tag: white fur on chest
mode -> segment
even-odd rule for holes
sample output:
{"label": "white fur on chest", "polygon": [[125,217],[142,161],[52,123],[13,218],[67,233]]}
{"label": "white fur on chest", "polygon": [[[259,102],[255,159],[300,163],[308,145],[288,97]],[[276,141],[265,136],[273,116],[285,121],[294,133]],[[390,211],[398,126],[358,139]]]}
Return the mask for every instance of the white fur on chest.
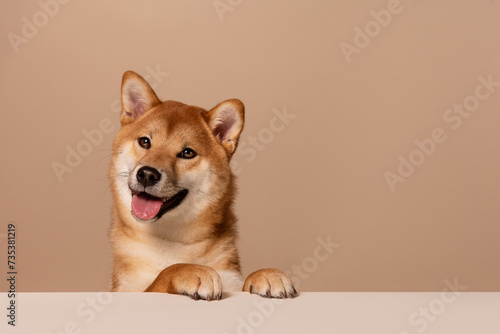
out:
{"label": "white fur on chest", "polygon": [[[125,242],[120,242],[115,244],[115,250],[116,254],[128,259],[131,265],[131,269],[120,274],[120,283],[118,287],[118,291],[144,291],[154,280],[162,270],[174,264],[179,263],[204,264],[199,257],[201,251],[204,247],[204,243],[199,243],[195,245],[187,245],[182,243],[169,241],[152,237],[146,237],[146,239],[139,241],[130,239]],[[223,291],[241,291],[243,279],[240,273],[236,271],[224,270],[218,270],[222,283]]]}
{"label": "white fur on chest", "polygon": [[152,238],[146,242],[133,239],[120,240],[114,244],[115,254],[126,261],[126,270],[119,273],[119,280],[118,291],[136,291],[134,292],[144,291],[154,280],[163,269],[173,264],[183,262],[183,254],[185,251],[180,243],[168,242],[157,242]]}

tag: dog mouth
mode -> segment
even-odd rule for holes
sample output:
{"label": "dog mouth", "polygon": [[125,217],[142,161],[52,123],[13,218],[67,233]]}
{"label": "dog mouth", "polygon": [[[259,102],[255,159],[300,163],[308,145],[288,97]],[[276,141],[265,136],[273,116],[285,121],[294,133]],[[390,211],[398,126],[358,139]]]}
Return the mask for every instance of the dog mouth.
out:
{"label": "dog mouth", "polygon": [[145,192],[132,191],[132,200],[131,205],[132,213],[137,219],[146,221],[147,220],[156,220],[162,217],[167,212],[173,209],[179,205],[187,195],[188,191],[187,189],[183,189],[171,197],[165,198],[156,197]]}

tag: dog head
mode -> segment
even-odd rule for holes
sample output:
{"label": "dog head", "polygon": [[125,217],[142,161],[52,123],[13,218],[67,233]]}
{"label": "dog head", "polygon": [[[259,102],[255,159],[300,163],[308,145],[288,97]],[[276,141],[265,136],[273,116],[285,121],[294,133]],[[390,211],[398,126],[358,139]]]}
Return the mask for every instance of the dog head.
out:
{"label": "dog head", "polygon": [[244,105],[238,100],[234,99],[225,101],[208,110],[174,101],[161,102],[153,90],[143,78],[134,72],[128,71],[123,76],[121,91],[122,97],[121,128],[116,137],[113,146],[113,156],[110,175],[113,191],[120,215],[128,220],[132,218],[140,222],[152,222],[177,217],[181,211],[181,216],[188,220],[188,214],[195,214],[220,201],[228,193],[233,178],[229,164],[231,157],[235,151],[244,122]]}

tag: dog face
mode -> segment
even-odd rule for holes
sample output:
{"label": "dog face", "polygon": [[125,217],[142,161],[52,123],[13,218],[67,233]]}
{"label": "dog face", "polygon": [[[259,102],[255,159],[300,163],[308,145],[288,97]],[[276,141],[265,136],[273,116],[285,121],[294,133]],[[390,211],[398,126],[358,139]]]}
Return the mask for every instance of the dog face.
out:
{"label": "dog face", "polygon": [[243,128],[244,116],[244,105],[238,100],[227,100],[208,111],[200,108],[173,101],[161,102],[143,78],[133,72],[125,72],[122,83],[122,110],[121,119],[122,127],[114,141],[111,174],[113,192],[119,205],[119,212],[124,220],[144,223],[171,220],[188,220],[225,196],[232,177],[229,161],[237,146],[239,136]]}

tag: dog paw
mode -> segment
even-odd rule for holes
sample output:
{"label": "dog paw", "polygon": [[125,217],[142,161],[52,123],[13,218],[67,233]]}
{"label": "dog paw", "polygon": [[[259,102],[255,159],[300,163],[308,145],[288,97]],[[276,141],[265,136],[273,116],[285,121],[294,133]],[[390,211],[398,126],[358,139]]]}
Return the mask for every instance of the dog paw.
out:
{"label": "dog paw", "polygon": [[274,298],[293,298],[297,293],[290,278],[281,271],[277,269],[261,269],[249,275],[246,279],[243,286],[243,291],[253,294],[258,294],[263,297]]}
{"label": "dog paw", "polygon": [[220,300],[222,297],[222,283],[219,274],[213,269],[207,266],[191,264],[175,264],[163,270],[145,292],[163,292],[175,294],[187,295],[196,300],[201,299],[209,301],[214,300]]}

